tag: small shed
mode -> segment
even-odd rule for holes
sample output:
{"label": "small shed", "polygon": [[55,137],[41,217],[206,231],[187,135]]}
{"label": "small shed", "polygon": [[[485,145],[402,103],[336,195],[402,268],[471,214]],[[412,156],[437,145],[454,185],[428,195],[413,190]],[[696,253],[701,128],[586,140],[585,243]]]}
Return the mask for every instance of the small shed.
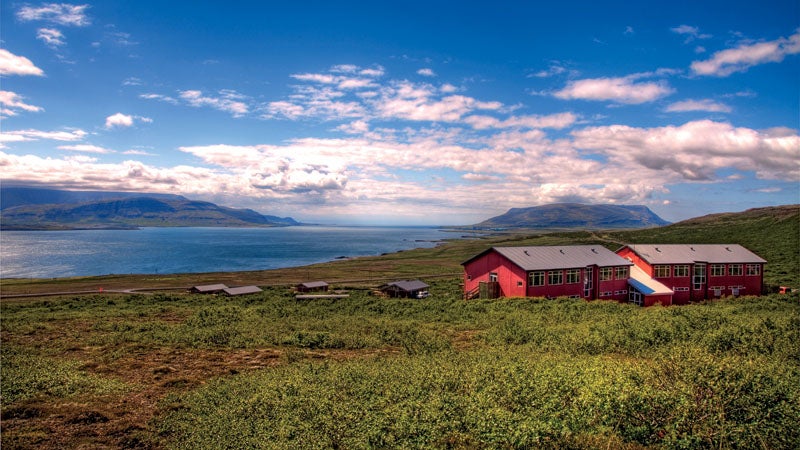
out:
{"label": "small shed", "polygon": [[189,290],[193,293],[212,294],[220,293],[229,287],[224,284],[213,284],[211,285],[202,285],[194,286]]}
{"label": "small shed", "polygon": [[402,280],[388,283],[380,287],[381,291],[392,297],[417,298],[423,298],[427,296],[429,285],[419,280]]}
{"label": "small shed", "polygon": [[228,296],[234,296],[252,294],[261,292],[263,290],[256,286],[244,286],[240,287],[230,288],[226,288],[222,291]]}
{"label": "small shed", "polygon": [[305,282],[297,285],[296,288],[297,292],[304,292],[302,293],[311,292],[324,292],[328,291],[329,285],[326,281],[313,281],[311,282]]}

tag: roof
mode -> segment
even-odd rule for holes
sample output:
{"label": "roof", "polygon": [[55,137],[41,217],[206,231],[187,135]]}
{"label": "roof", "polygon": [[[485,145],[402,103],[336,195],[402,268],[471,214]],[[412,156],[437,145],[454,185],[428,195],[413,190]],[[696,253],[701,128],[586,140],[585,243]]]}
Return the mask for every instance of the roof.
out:
{"label": "roof", "polygon": [[329,283],[322,281],[315,281],[311,282],[304,282],[299,285],[308,288],[312,288],[327,287]]}
{"label": "roof", "polygon": [[228,288],[225,284],[214,284],[210,285],[201,285],[192,287],[192,289],[197,291],[200,292],[210,292],[221,291]]}
{"label": "roof", "polygon": [[490,251],[494,250],[507,258],[525,271],[556,269],[579,268],[594,265],[602,267],[611,266],[630,266],[634,264],[602,246],[596,245],[582,245],[580,246],[538,246],[516,247],[494,247],[482,253],[463,263],[464,265]]}
{"label": "roof", "polygon": [[429,285],[419,280],[403,280],[389,283],[384,286],[389,286],[396,287],[400,289],[408,292],[421,290],[429,288]]}
{"label": "roof", "polygon": [[632,244],[627,246],[629,248],[647,262],[651,264],[667,264],[700,262],[713,263],[766,263],[766,261],[742,246],[737,244]]}
{"label": "roof", "polygon": [[256,286],[241,286],[243,287],[229,288],[222,289],[225,294],[233,296],[238,295],[242,295],[255,293],[262,292],[260,288]]}
{"label": "roof", "polygon": [[667,294],[671,295],[675,293],[663,284],[652,278],[645,272],[637,266],[632,266],[630,269],[630,277],[628,282],[640,292],[645,295],[654,295]]}

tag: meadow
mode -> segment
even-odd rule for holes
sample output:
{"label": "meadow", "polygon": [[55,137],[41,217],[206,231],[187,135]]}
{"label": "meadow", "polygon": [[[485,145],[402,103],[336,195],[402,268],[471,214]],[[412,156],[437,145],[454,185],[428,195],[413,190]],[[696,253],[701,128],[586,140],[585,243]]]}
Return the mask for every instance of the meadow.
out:
{"label": "meadow", "polygon": [[[730,298],[678,307],[640,307],[604,301],[524,298],[462,301],[460,280],[452,268],[487,245],[538,245],[562,243],[613,243],[619,239],[646,241],[653,238],[639,231],[556,233],[456,241],[440,247],[282,271],[277,274],[216,274],[232,277],[275,277],[260,294],[233,298],[195,295],[179,289],[136,294],[68,295],[9,300],[0,302],[2,441],[3,448],[278,448],[455,448],[576,448],[667,449],[743,448],[800,449],[800,294]],[[755,251],[769,260],[765,277],[767,287],[796,282],[800,269],[796,257],[799,221],[795,218],[748,218],[737,225],[743,232],[721,236],[717,223],[703,223],[671,232],[668,228],[649,230],[661,241],[682,234],[697,243],[701,239],[754,240]],[[420,300],[390,299],[373,294],[376,277],[432,274],[430,297]],[[333,280],[334,288],[349,292],[348,299],[295,300],[290,280],[308,277]],[[19,290],[49,288],[45,280],[10,282]],[[55,280],[49,287],[69,286],[70,280]],[[71,280],[87,284],[98,280]]]}

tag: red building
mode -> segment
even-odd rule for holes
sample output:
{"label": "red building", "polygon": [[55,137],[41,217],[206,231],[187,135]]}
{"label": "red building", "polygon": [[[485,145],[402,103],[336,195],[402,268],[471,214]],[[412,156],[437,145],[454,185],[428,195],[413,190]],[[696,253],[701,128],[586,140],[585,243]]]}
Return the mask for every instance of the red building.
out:
{"label": "red building", "polygon": [[530,297],[553,297],[564,296],[573,298],[627,300],[629,272],[632,263],[600,245],[577,246],[493,247],[464,262],[465,298]]}
{"label": "red building", "polygon": [[[615,253],[632,262],[647,276],[673,291],[671,304],[686,304],[690,302],[720,297],[724,295],[761,295],[763,283],[763,269],[766,261],[740,245],[734,244],[668,244],[636,244],[622,247]],[[631,302],[639,290],[635,283],[631,283]],[[664,304],[665,298],[662,292],[657,301]]]}

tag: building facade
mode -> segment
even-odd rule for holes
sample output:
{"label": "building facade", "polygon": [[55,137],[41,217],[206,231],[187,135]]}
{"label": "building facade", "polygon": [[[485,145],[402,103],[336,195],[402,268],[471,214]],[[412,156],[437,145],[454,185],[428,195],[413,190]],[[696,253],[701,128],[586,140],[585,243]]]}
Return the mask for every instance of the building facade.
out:
{"label": "building facade", "polygon": [[628,299],[628,282],[632,262],[601,246],[588,245],[578,246],[492,247],[462,263],[464,267],[464,289],[466,298],[527,297],[560,297],[583,298],[588,300],[601,299],[624,301]]}
{"label": "building facade", "polygon": [[763,287],[763,272],[766,261],[740,245],[736,244],[634,244],[624,246],[615,253],[633,263],[645,274],[673,291],[671,304],[686,304],[692,301],[699,301],[733,295],[761,295]]}

